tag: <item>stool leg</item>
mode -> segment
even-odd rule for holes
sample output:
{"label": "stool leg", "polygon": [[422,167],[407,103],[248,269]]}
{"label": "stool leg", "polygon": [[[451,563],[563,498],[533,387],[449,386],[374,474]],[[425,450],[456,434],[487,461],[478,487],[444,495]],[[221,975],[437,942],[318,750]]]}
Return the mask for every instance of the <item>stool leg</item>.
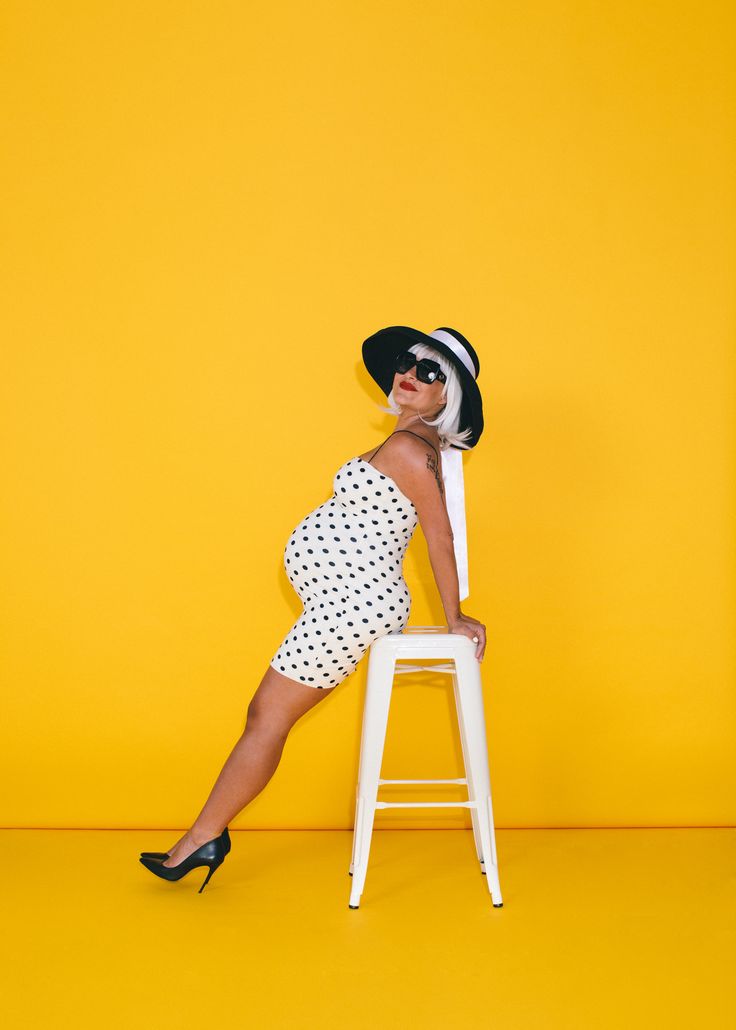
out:
{"label": "stool leg", "polygon": [[[461,743],[465,775],[468,788],[468,799],[477,804],[478,796],[473,779],[473,772],[463,718],[461,712],[461,703],[458,690],[458,681],[457,672],[452,672],[452,681]],[[477,807],[471,807],[470,812],[473,835],[477,857],[481,865],[481,871],[485,873],[479,825],[479,813]]]}
{"label": "stool leg", "polygon": [[468,748],[473,786],[477,807],[479,831],[488,887],[491,894],[494,907],[501,907],[503,902],[500,887],[491,796],[491,790],[480,665],[475,657],[473,645],[468,639],[468,647],[459,646],[455,658],[458,684],[459,716],[463,723]]}
{"label": "stool leg", "polygon": [[353,849],[352,880],[349,908],[358,908],[366,879],[377,797],[395,667],[395,659],[390,649],[382,647],[380,638],[372,644],[369,656],[366,693],[363,716]]}
{"label": "stool leg", "polygon": [[356,854],[358,853],[359,845],[360,828],[362,823],[362,819],[363,803],[356,787],[356,806],[355,813],[351,863],[349,869],[349,875],[353,876],[356,863]]}
{"label": "stool leg", "polygon": [[362,823],[364,805],[360,793],[359,781],[356,790],[356,801],[351,861],[349,869],[349,875],[353,876],[357,860],[356,856],[359,854]]}

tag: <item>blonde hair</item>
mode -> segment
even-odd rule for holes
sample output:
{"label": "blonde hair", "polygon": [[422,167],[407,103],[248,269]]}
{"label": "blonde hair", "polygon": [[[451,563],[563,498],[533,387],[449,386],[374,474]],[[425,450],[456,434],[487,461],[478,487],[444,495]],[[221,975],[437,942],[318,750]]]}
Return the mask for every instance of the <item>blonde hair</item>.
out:
{"label": "blonde hair", "polygon": [[[457,446],[461,449],[471,449],[465,442],[472,434],[472,430],[468,428],[460,432],[459,425],[463,395],[462,385],[453,364],[442,353],[423,343],[416,343],[406,349],[415,354],[418,360],[429,358],[437,362],[446,377],[441,399],[446,404],[435,420],[428,420],[418,416],[422,422],[437,429],[441,450],[445,450],[452,446]],[[378,405],[382,412],[399,416],[402,410],[395,400],[392,388],[388,396],[388,407]]]}

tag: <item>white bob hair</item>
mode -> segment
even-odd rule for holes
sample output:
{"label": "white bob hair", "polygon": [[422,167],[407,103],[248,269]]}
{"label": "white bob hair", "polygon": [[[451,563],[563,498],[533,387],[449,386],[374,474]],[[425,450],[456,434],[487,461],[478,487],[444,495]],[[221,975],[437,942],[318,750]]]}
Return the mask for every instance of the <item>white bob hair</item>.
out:
{"label": "white bob hair", "polygon": [[[469,428],[459,433],[458,429],[463,395],[462,386],[453,364],[440,352],[427,344],[417,343],[407,348],[416,355],[417,359],[429,358],[437,362],[446,376],[441,401],[445,401],[445,406],[435,420],[428,420],[418,416],[426,425],[436,427],[440,441],[440,450],[446,450],[454,445],[462,449],[470,449],[465,442],[472,434]],[[402,411],[395,398],[393,388],[388,395],[388,407],[378,405],[382,412],[399,416]]]}

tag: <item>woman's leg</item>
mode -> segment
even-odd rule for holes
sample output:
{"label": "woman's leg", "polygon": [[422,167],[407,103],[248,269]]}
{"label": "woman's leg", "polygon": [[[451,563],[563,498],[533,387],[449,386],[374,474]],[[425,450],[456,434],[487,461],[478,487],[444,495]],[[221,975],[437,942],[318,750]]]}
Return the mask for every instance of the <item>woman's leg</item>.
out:
{"label": "woman's leg", "polygon": [[298,719],[332,692],[335,688],[318,688],[310,687],[284,676],[270,665],[248,707],[245,728],[225,763],[205,804],[190,830],[169,850],[170,857],[163,862],[167,866],[177,865],[202,844],[220,835],[229,822],[265,787],[277,768],[289,732]]}

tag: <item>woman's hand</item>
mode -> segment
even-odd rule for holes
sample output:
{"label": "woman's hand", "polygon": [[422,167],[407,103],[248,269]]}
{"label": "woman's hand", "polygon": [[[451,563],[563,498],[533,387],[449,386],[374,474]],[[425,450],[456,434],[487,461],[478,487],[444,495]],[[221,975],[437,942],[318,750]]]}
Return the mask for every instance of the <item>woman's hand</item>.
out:
{"label": "woman's hand", "polygon": [[482,623],[470,616],[460,613],[459,616],[448,624],[448,631],[451,633],[456,633],[468,636],[472,640],[477,643],[475,655],[478,660],[482,661],[484,655],[486,643],[486,631],[485,627]]}

